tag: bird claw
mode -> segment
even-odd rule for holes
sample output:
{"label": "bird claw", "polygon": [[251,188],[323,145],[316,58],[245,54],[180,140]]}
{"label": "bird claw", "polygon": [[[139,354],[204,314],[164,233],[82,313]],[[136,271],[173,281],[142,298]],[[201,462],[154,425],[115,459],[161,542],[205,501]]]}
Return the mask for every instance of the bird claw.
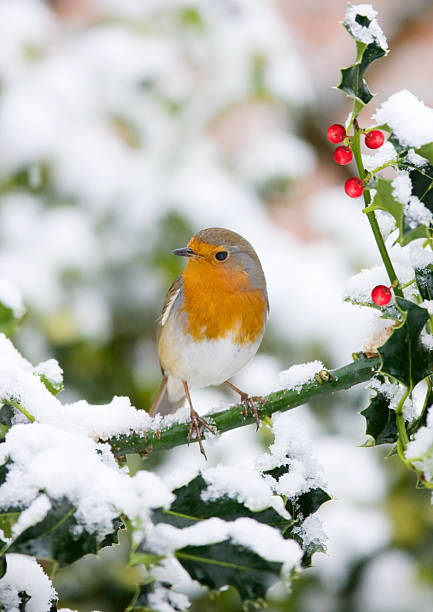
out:
{"label": "bird claw", "polygon": [[215,433],[213,428],[206,423],[198,414],[193,408],[190,415],[190,424],[188,436],[188,444],[191,442],[193,434],[195,434],[195,438],[199,445],[201,453],[207,461],[207,457],[203,447],[202,440],[202,436],[200,428],[203,427],[212,433]]}
{"label": "bird claw", "polygon": [[262,402],[262,403],[266,402],[266,398],[259,396],[250,396],[246,393],[241,396],[241,402],[244,407],[244,416],[247,417],[250,410],[256,421],[256,431],[258,431],[260,424],[260,419],[258,414],[258,410],[256,402]]}

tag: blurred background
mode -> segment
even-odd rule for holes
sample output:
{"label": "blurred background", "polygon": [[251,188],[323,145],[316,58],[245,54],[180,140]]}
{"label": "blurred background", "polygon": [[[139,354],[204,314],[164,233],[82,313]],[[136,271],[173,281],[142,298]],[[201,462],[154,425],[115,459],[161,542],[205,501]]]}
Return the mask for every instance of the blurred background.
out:
{"label": "blurred background", "polygon": [[[160,381],[155,345],[155,325],[165,292],[184,262],[170,255],[171,249],[185,245],[192,234],[205,227],[222,226],[239,232],[254,245],[262,261],[268,283],[271,314],[265,339],[255,361],[233,381],[254,395],[268,392],[274,385],[279,371],[306,360],[322,359],[328,368],[345,364],[371,334],[376,315],[343,303],[341,295],[350,275],[380,262],[360,201],[346,198],[342,185],[355,168],[335,166],[325,134],[330,123],[345,123],[351,102],[331,87],[339,82],[339,68],[354,62],[355,45],[341,25],[346,7],[344,0],[293,2],[289,0],[0,0],[0,274],[19,285],[28,311],[13,340],[28,359],[37,362],[56,356],[65,371],[63,402],[83,397],[93,403],[106,403],[115,395],[128,395],[137,408],[147,409]],[[327,554],[315,554],[313,568],[301,574],[289,596],[276,586],[271,593],[271,611],[321,612],[368,611],[421,612],[433,609],[433,517],[428,493],[415,489],[415,480],[394,457],[384,459],[388,450],[365,448],[364,419],[357,412],[367,406],[368,393],[362,388],[294,410],[293,418],[303,422],[334,498],[318,512],[329,537]],[[433,107],[433,2],[424,0],[377,0],[374,4],[391,49],[390,56],[373,64],[367,76],[371,91],[379,93],[359,118],[365,127],[378,104],[405,87]],[[58,572],[54,581],[63,605],[80,611],[120,612],[134,593],[134,572],[125,566],[127,543]],[[269,434],[246,427],[207,445],[208,464],[250,464],[269,440]],[[169,476],[178,464],[196,466],[203,460],[194,445],[142,460],[129,457],[130,469],[156,469]],[[238,595],[230,590],[218,596],[204,596],[193,604],[192,611],[240,610]],[[221,388],[195,391],[192,398],[199,412],[234,399]]]}

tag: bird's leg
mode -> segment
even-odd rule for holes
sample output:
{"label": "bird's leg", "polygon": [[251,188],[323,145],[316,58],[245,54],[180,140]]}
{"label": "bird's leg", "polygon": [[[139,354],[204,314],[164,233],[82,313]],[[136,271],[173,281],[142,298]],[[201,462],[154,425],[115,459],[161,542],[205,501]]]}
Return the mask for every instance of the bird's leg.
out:
{"label": "bird's leg", "polygon": [[225,381],[224,384],[231,388],[240,395],[241,402],[244,406],[244,413],[247,417],[249,409],[255,418],[257,427],[258,431],[260,424],[260,420],[258,415],[258,411],[256,403],[258,401],[262,402],[266,401],[264,397],[258,396],[249,396],[249,394],[241,390],[234,385],[230,381]]}
{"label": "bird's leg", "polygon": [[193,433],[195,433],[195,437],[199,444],[200,451],[204,456],[207,459],[203,446],[202,441],[202,437],[200,429],[201,425],[210,431],[210,432],[214,433],[213,428],[206,423],[198,414],[193,408],[188,386],[187,382],[183,381],[184,390],[190,407],[190,426],[188,436],[188,443],[191,441]]}

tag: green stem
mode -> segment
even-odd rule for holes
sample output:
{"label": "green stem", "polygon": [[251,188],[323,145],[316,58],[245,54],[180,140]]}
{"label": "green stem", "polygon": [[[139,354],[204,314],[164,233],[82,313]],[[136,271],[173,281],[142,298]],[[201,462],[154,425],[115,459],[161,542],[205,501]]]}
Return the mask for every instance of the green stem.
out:
{"label": "green stem", "polygon": [[[381,360],[377,357],[368,358],[362,357],[347,365],[329,372],[329,379],[327,375],[314,378],[294,389],[285,389],[270,394],[261,402],[257,402],[259,413],[261,419],[278,411],[285,411],[301,405],[313,399],[346,389],[370,379],[378,371]],[[149,430],[141,434],[135,433],[114,436],[108,440],[114,454],[120,456],[132,453],[148,454],[154,450],[167,449],[186,444],[188,439],[189,423],[173,423],[160,431]],[[205,416],[206,421],[214,428],[216,434],[220,434],[236,428],[255,423],[255,419],[253,415],[244,416],[244,407],[241,403],[224,410]]]}
{"label": "green stem", "polygon": [[14,407],[18,410],[24,415],[33,423],[35,420],[34,416],[27,411],[20,403],[16,401],[2,400],[1,401],[2,404],[8,404]]}
{"label": "green stem", "polygon": [[[385,245],[374,211],[366,213],[383,262],[387,272],[391,285],[395,282],[394,292],[396,296],[403,297],[403,293],[398,285],[398,280],[390,258]],[[355,160],[360,178],[364,181],[366,174],[362,161],[360,141],[361,134],[357,120],[353,121],[354,129],[354,134],[352,146]],[[363,195],[366,209],[370,205],[371,201],[369,190],[364,190]]]}

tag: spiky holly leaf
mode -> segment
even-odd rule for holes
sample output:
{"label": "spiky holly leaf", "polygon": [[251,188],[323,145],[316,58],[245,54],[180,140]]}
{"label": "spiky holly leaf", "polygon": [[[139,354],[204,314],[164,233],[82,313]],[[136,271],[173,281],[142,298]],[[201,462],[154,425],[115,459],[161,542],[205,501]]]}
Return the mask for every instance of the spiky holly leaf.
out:
{"label": "spiky holly leaf", "polygon": [[371,398],[370,402],[367,408],[360,412],[366,419],[366,434],[371,436],[374,440],[375,445],[378,445],[397,442],[398,434],[396,422],[396,411],[389,408],[390,402],[390,398],[378,391],[375,396]]}
{"label": "spiky holly leaf", "polygon": [[365,72],[372,62],[382,57],[386,54],[385,50],[380,47],[375,43],[367,45],[360,41],[356,41],[357,51],[357,59],[355,63],[345,68],[341,69],[341,80],[337,87],[339,89],[355,101],[355,117],[362,109],[374,96],[369,89],[364,77]]}
{"label": "spiky holly leaf", "polygon": [[393,377],[400,381],[409,389],[413,389],[415,385],[430,374],[433,366],[433,354],[421,341],[421,333],[429,317],[427,310],[418,306],[412,302],[396,296],[396,303],[403,315],[403,323],[396,327],[387,341],[378,351],[382,362],[380,371]]}
{"label": "spiky holly leaf", "polygon": [[214,590],[230,585],[234,586],[238,591],[243,601],[252,601],[263,600],[270,585],[279,578],[283,563],[268,561],[249,549],[232,543],[228,541],[218,543],[201,546],[188,546],[176,552],[176,557],[192,578]]}

